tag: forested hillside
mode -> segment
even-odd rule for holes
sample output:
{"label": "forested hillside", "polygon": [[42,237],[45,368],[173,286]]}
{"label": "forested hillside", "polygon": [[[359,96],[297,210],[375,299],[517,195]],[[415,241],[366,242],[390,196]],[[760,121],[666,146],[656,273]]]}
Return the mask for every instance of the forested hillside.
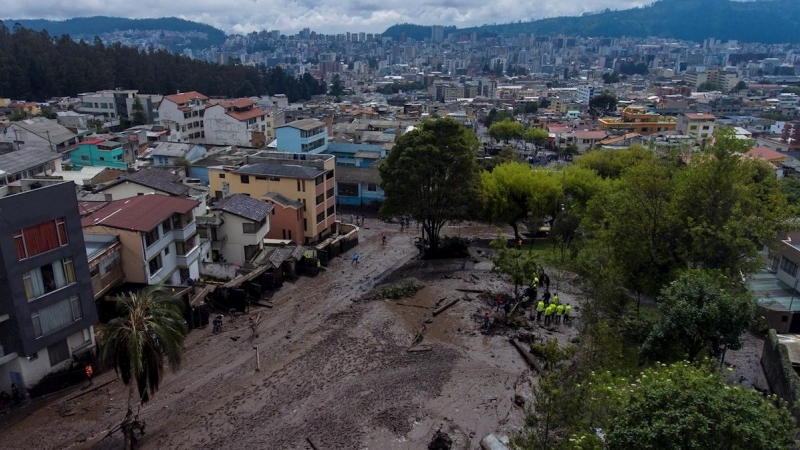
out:
{"label": "forested hillside", "polygon": [[308,74],[298,79],[279,68],[259,68],[229,65],[219,65],[193,60],[164,51],[145,52],[118,44],[105,46],[99,40],[89,43],[84,41],[76,42],[66,35],[55,38],[43,31],[39,33],[16,25],[13,31],[0,22],[0,97],[41,101],[56,96],[73,96],[79,93],[121,87],[139,90],[144,93],[172,94],[178,91],[197,90],[207,95],[234,97],[284,93],[292,102],[326,92],[326,85]]}

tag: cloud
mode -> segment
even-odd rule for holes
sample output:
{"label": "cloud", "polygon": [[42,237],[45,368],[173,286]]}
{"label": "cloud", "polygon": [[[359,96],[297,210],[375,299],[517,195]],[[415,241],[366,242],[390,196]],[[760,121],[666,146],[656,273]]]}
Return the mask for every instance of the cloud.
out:
{"label": "cloud", "polygon": [[292,33],[307,27],[315,31],[326,34],[350,31],[381,32],[393,24],[405,22],[429,25],[438,24],[462,27],[493,23],[513,22],[562,15],[576,15],[608,8],[623,9],[649,4],[650,0],[586,0],[582,2],[566,2],[562,0],[541,0],[537,2],[521,2],[517,0],[254,0],[174,0],[167,2],[160,0],[70,0],[38,0],[34,2],[11,1],[0,12],[3,17],[16,19],[35,18],[60,19],[100,15],[137,18],[174,16],[209,24],[231,33],[240,33],[277,29],[284,33]]}

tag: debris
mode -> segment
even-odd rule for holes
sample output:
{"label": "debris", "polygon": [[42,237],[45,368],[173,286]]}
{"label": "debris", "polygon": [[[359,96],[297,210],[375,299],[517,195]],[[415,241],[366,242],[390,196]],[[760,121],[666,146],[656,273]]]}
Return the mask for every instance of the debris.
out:
{"label": "debris", "polygon": [[452,446],[452,440],[448,434],[441,432],[441,428],[437,430],[428,446],[428,450],[450,450]]}
{"label": "debris", "polygon": [[427,345],[420,345],[418,346],[409,348],[407,351],[408,353],[412,353],[427,352],[432,350],[432,347]]}
{"label": "debris", "polygon": [[456,298],[447,303],[433,311],[433,316],[436,316],[443,312],[454,305],[461,300],[459,299],[461,298]]}
{"label": "debris", "polygon": [[413,307],[425,309],[430,309],[430,307],[422,305],[411,304],[407,303],[397,302],[396,305],[411,307]]}
{"label": "debris", "polygon": [[457,288],[456,291],[470,293],[474,293],[481,294],[486,292],[488,292],[484,290],[470,289]]}
{"label": "debris", "polygon": [[488,434],[485,438],[481,440],[481,447],[485,450],[508,450],[508,447],[502,442],[500,438],[493,434]]}
{"label": "debris", "polygon": [[519,352],[523,356],[530,366],[534,368],[537,372],[542,373],[543,369],[542,364],[523,346],[512,338],[508,340]]}
{"label": "debris", "polygon": [[514,396],[514,402],[517,406],[521,407],[524,406],[525,402],[525,398],[518,394]]}
{"label": "debris", "polygon": [[311,446],[313,450],[319,450],[319,448],[315,445],[311,439],[312,438],[307,437],[306,440],[310,446]]}

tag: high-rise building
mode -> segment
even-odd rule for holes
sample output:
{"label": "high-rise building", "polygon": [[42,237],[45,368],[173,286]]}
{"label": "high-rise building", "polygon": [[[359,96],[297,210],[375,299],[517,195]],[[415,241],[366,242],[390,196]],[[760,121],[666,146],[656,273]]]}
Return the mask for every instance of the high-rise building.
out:
{"label": "high-rise building", "polygon": [[431,40],[434,43],[442,43],[444,40],[444,27],[439,25],[435,25],[431,27],[432,31]]}

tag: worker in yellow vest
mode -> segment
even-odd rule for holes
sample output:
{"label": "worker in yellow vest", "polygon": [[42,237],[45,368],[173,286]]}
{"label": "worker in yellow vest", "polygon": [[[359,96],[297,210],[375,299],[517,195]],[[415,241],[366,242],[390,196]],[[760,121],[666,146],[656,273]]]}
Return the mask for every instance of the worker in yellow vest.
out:
{"label": "worker in yellow vest", "polygon": [[545,309],[545,304],[543,300],[540,300],[537,305],[537,310],[536,308],[537,313],[537,317],[536,318],[537,322],[540,322],[542,314],[544,313]]}
{"label": "worker in yellow vest", "polygon": [[567,303],[564,310],[564,322],[568,324],[570,320],[570,316],[572,307],[571,307],[569,303]]}
{"label": "worker in yellow vest", "polygon": [[553,319],[553,315],[555,311],[555,305],[551,303],[545,310],[545,326],[546,326],[551,324]]}
{"label": "worker in yellow vest", "polygon": [[556,313],[555,319],[556,317],[556,324],[560,324],[564,313],[564,305],[559,304],[558,306],[557,304],[555,315]]}
{"label": "worker in yellow vest", "polygon": [[553,297],[553,302],[555,305],[559,305],[560,303],[559,297],[557,292]]}

